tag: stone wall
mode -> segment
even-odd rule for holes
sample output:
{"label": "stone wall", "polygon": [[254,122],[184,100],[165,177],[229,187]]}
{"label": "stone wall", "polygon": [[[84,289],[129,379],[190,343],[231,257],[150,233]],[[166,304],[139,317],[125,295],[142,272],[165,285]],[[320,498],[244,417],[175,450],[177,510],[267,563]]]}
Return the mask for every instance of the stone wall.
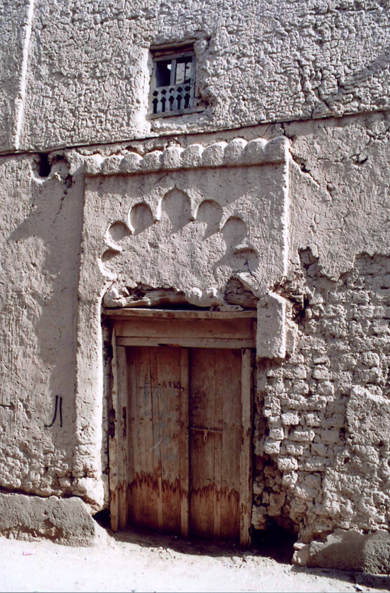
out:
{"label": "stone wall", "polygon": [[[261,530],[272,520],[298,533],[304,543],[337,529],[389,530],[388,441],[390,421],[388,390],[390,275],[389,128],[388,5],[385,1],[246,2],[226,0],[202,4],[185,0],[172,3],[146,1],[99,3],[66,0],[49,5],[45,0],[5,3],[0,22],[4,22],[0,138],[0,160],[0,195],[2,266],[0,272],[2,381],[0,397],[0,489],[43,496],[79,496],[93,512],[107,507],[107,404],[110,376],[109,335],[102,332],[101,305],[130,305],[135,298],[152,299],[148,291],[169,287],[174,298],[205,306],[228,306],[238,285],[252,307],[270,292],[283,311],[284,333],[274,350],[259,329],[257,390],[255,398],[255,467],[253,525]],[[148,51],[153,44],[173,44],[193,40],[198,63],[198,90],[205,108],[202,113],[153,120],[147,113],[151,65]],[[151,244],[165,249],[164,254],[147,255]],[[181,239],[175,244],[171,226]]]}
{"label": "stone wall", "polygon": [[[137,168],[143,157],[165,148],[181,160],[197,146],[202,154],[213,156],[209,179],[203,171],[198,184],[195,167],[179,172],[168,168],[159,182],[167,194],[179,183],[179,192],[199,185],[200,194],[190,192],[198,207],[204,199],[222,200],[220,190],[212,195],[211,187],[220,187],[231,174],[235,181],[224,188],[236,198],[239,180],[243,181],[243,196],[252,187],[256,166],[242,176],[239,166],[218,174],[218,159],[230,144],[243,150],[259,137],[264,148],[272,138],[289,137],[289,170],[287,186],[281,164],[259,165],[259,188],[269,188],[271,179],[277,180],[281,197],[288,188],[287,235],[281,234],[276,268],[271,266],[263,289],[281,296],[287,304],[287,358],[260,359],[257,379],[253,526],[263,529],[270,520],[296,531],[305,542],[338,528],[388,529],[387,456],[387,383],[390,238],[385,231],[389,213],[387,194],[388,119],[385,113],[332,120],[248,128],[237,133],[233,131],[184,137],[175,143],[161,139],[53,152],[46,158],[32,155],[2,157],[3,261],[3,348],[0,464],[2,489],[45,495],[80,495],[95,511],[107,506],[106,410],[110,370],[109,349],[102,360],[101,304],[104,293],[117,282],[114,300],[123,298],[119,289],[137,281],[126,250],[135,238],[142,257],[143,234],[113,236],[115,225],[131,222],[132,207],[149,192]],[[207,230],[210,221],[201,219],[194,208],[194,218],[182,228]],[[161,270],[156,266],[143,271],[156,289]],[[234,269],[233,260],[224,263],[228,275],[210,296],[214,300]],[[165,267],[174,287],[176,270],[169,261]],[[205,257],[199,269],[199,280],[209,273]],[[156,172],[145,172],[156,195]],[[56,396],[62,399],[62,419],[58,408],[54,423]],[[222,234],[216,243],[224,252],[226,240]],[[200,299],[211,298],[202,285]],[[114,257],[103,257],[107,250],[114,250]],[[89,179],[85,198],[85,170]],[[270,224],[268,217],[255,224]],[[288,259],[282,262],[287,244]]]}
{"label": "stone wall", "polygon": [[[288,525],[299,525],[301,539],[308,541],[337,527],[368,530],[386,528],[389,520],[389,400],[390,386],[389,381],[390,257],[361,255],[356,258],[355,267],[335,281],[323,274],[317,259],[307,250],[301,253],[302,270],[300,282],[284,286],[284,295],[293,303],[292,314],[298,327],[295,350],[284,362],[260,365],[258,383],[257,419],[259,434],[255,449],[257,470],[255,480],[256,502],[261,505],[254,510],[254,523],[260,527],[266,515]],[[301,304],[297,305],[298,296],[302,297]]]}

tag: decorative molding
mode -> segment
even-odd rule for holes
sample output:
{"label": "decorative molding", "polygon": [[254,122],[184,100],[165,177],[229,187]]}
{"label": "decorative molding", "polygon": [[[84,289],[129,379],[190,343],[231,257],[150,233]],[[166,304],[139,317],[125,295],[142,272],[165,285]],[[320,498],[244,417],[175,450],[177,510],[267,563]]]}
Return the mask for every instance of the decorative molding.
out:
{"label": "decorative molding", "polygon": [[87,176],[130,174],[154,172],[162,170],[171,170],[201,168],[234,167],[251,166],[266,163],[282,163],[287,161],[289,141],[282,135],[269,141],[259,138],[248,142],[241,138],[236,138],[229,142],[222,141],[214,143],[206,147],[200,144],[192,144],[185,149],[177,145],[169,146],[163,150],[155,150],[142,156],[134,152],[124,151],[120,154],[104,157],[98,153],[85,159],[86,167],[85,172]]}

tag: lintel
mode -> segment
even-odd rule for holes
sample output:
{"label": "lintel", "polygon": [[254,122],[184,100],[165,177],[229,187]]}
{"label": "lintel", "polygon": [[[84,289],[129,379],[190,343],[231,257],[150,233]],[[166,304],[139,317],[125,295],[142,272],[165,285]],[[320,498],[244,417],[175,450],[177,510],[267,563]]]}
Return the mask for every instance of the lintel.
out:
{"label": "lintel", "polygon": [[[115,323],[115,338],[118,346],[169,346],[203,348],[256,348],[256,327],[257,323],[255,311],[241,312],[246,316],[227,316],[224,311],[220,317],[219,312],[179,311],[141,311],[132,309],[133,315],[111,317]],[[145,316],[141,313],[150,313]]]}
{"label": "lintel", "polygon": [[232,311],[186,310],[133,308],[104,308],[103,314],[113,319],[134,318],[156,318],[179,319],[224,319],[257,318],[257,310]]}

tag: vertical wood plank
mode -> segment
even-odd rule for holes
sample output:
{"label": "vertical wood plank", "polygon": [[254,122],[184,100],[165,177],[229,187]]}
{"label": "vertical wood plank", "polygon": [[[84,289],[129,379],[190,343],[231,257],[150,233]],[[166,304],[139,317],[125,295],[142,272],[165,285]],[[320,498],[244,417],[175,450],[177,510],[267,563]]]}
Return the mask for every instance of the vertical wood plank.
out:
{"label": "vertical wood plank", "polygon": [[135,429],[137,436],[137,450],[139,474],[141,478],[142,488],[139,494],[139,502],[137,512],[137,523],[149,527],[156,528],[158,520],[157,515],[158,500],[161,494],[161,487],[156,485],[156,477],[160,470],[158,442],[156,439],[153,415],[154,395],[152,355],[153,351],[149,348],[137,348],[137,366],[138,388],[137,394],[138,420]]}
{"label": "vertical wood plank", "polygon": [[222,483],[222,432],[215,432],[214,437],[214,482],[215,486],[214,497],[214,526],[212,536],[214,538],[219,539],[221,535],[221,505]]}
{"label": "vertical wood plank", "polygon": [[139,388],[138,383],[138,375],[137,370],[138,366],[137,355],[137,350],[131,346],[128,350],[128,358],[127,362],[128,366],[127,372],[128,376],[129,410],[129,427],[128,436],[129,448],[128,461],[129,505],[129,522],[134,524],[134,516],[136,515],[138,503],[138,491],[137,482],[139,466],[137,457],[138,445],[138,432],[136,427],[139,423],[137,411],[137,392]]}
{"label": "vertical wood plank", "polygon": [[118,433],[118,527],[120,529],[125,529],[127,525],[128,517],[127,487],[128,485],[128,460],[127,449],[128,441],[127,437],[128,425],[128,400],[127,377],[127,363],[126,348],[118,346],[116,350],[117,365],[118,409],[117,425]]}
{"label": "vertical wood plank", "polygon": [[[129,522],[141,527],[147,527],[167,533],[181,533],[181,472],[180,457],[181,433],[187,431],[188,419],[183,425],[182,418],[182,375],[186,383],[185,396],[188,401],[188,370],[183,369],[181,349],[176,348],[152,347],[128,347],[128,378],[130,398],[130,415],[129,484],[128,492]],[[186,413],[188,417],[188,404]]]}
{"label": "vertical wood plank", "polygon": [[149,349],[150,355],[150,372],[151,380],[152,402],[152,413],[153,443],[154,471],[157,478],[158,491],[157,508],[158,530],[161,532],[163,528],[163,512],[162,489],[162,470],[161,447],[163,436],[160,432],[161,425],[160,414],[159,389],[159,374],[158,355],[156,347]]}
{"label": "vertical wood plank", "polygon": [[239,539],[240,522],[239,513],[240,467],[241,435],[241,350],[219,350],[219,361],[217,366],[218,376],[217,384],[223,395],[221,406],[223,411],[222,452],[222,483],[220,499],[221,513],[221,537]]}
{"label": "vertical wood plank", "polygon": [[214,533],[214,513],[215,507],[214,500],[216,496],[215,477],[215,428],[214,423],[215,409],[215,359],[216,353],[215,349],[206,350],[202,349],[192,349],[190,363],[190,504],[190,530],[191,534],[199,537],[212,538]]}
{"label": "vertical wood plank", "polygon": [[241,397],[242,419],[242,440],[240,458],[240,544],[244,546],[250,545],[251,541],[250,527],[251,523],[252,491],[252,455],[251,451],[252,429],[252,408],[251,385],[252,381],[251,372],[251,349],[242,349],[241,379]]}
{"label": "vertical wood plank", "polygon": [[195,107],[194,106],[195,98],[195,93],[196,73],[196,59],[195,54],[192,58],[191,78],[190,87],[191,87],[190,94],[189,108]]}
{"label": "vertical wood plank", "polygon": [[118,411],[118,396],[117,373],[116,339],[116,332],[114,326],[112,337],[112,346],[113,350],[112,367],[113,376],[112,395],[113,426],[112,433],[109,437],[109,474],[110,496],[110,510],[111,528],[115,533],[118,529],[118,521],[119,517],[118,502],[118,429],[117,425]]}
{"label": "vertical wood plank", "polygon": [[130,414],[129,441],[129,495],[128,499],[129,509],[129,519],[131,523],[141,527],[157,528],[157,514],[158,489],[155,462],[155,458],[152,405],[152,386],[150,356],[150,348],[128,348],[128,363]]}
{"label": "vertical wood plank", "polygon": [[181,397],[181,417],[180,421],[181,429],[179,434],[180,442],[180,487],[181,509],[181,536],[187,538],[189,534],[189,349],[181,349],[181,384],[182,388]]}
{"label": "vertical wood plank", "polygon": [[225,350],[215,350],[214,387],[214,411],[213,426],[216,431],[214,435],[214,482],[215,486],[214,501],[214,524],[213,537],[219,539],[221,535],[221,511],[222,489],[222,474],[223,446],[223,428],[224,424],[223,419],[224,399],[230,396],[229,390],[222,379],[225,372]]}
{"label": "vertical wood plank", "polygon": [[193,349],[191,351],[190,376],[190,530],[193,535],[209,538],[228,538],[239,539],[240,527],[240,489],[241,417],[241,351],[220,349]]}
{"label": "vertical wood plank", "polygon": [[156,349],[158,353],[158,388],[160,436],[161,465],[162,469],[162,498],[163,520],[162,531],[166,533],[181,533],[181,527],[180,445],[181,423],[181,402],[182,396],[181,373],[181,348],[160,347]]}
{"label": "vertical wood plank", "polygon": [[170,86],[172,86],[176,84],[176,73],[177,59],[175,58],[173,58],[171,62],[170,82]]}

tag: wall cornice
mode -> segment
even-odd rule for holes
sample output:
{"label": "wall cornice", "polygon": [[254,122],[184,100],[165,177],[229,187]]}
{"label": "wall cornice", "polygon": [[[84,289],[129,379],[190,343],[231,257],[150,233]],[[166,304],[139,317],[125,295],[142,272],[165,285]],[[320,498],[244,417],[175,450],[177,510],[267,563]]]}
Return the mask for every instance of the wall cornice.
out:
{"label": "wall cornice", "polygon": [[85,158],[85,172],[88,176],[147,173],[156,171],[200,168],[237,167],[256,165],[267,163],[281,163],[287,160],[289,142],[287,138],[280,136],[268,141],[264,139],[255,139],[248,142],[241,138],[236,138],[229,142],[222,141],[214,143],[206,147],[200,144],[192,144],[185,148],[177,145],[169,146],[162,150],[155,150],[142,156],[134,152],[126,151],[122,153],[104,157],[98,154]]}

